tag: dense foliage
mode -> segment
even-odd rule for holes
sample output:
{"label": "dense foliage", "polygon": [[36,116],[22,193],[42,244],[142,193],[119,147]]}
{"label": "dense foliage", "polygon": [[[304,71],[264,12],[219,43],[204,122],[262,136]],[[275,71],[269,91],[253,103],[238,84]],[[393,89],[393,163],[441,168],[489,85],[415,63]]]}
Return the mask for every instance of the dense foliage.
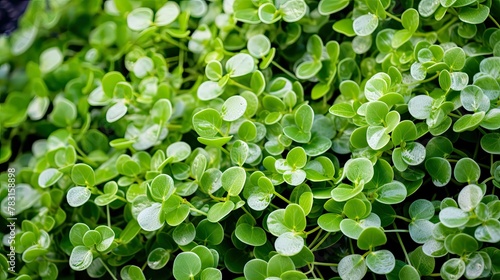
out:
{"label": "dense foliage", "polygon": [[[64,279],[87,277],[113,279],[265,279],[360,279],[380,275],[393,279],[418,279],[422,277],[499,279],[500,275],[500,202],[495,192],[500,186],[500,64],[500,0],[184,0],[64,0],[32,1],[14,34],[0,37],[0,161],[2,168],[0,193],[2,224],[15,216],[15,239],[10,240],[10,227],[2,228],[3,244],[0,259],[0,279]],[[16,253],[14,272],[8,254],[12,245]],[[15,179],[15,200],[9,193]]]}

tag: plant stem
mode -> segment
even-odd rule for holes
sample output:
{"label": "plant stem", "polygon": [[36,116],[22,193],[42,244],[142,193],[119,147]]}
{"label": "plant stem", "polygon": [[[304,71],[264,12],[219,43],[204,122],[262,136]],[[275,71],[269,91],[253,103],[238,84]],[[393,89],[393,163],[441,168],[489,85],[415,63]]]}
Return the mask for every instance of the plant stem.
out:
{"label": "plant stem", "polygon": [[331,263],[317,262],[312,262],[312,264],[322,266],[337,266],[339,265],[335,263]]}
{"label": "plant stem", "polygon": [[416,81],[412,83],[408,84],[406,84],[406,86],[410,86],[417,85],[432,81],[433,80],[439,77],[439,74],[435,74],[435,75],[427,79],[422,80],[420,81]]}
{"label": "plant stem", "polygon": [[313,251],[313,252],[317,250],[322,243],[324,243],[329,236],[330,234],[330,232],[328,232],[312,249],[311,247],[311,251]]}
{"label": "plant stem", "polygon": [[395,215],[393,215],[393,217],[398,218],[407,222],[410,223],[412,222],[412,220],[403,216]]}
{"label": "plant stem", "polygon": [[309,231],[306,231],[305,234],[308,235],[313,233],[322,228],[319,226],[318,226],[313,229]]}
{"label": "plant stem", "polygon": [[271,63],[276,67],[282,71],[289,76],[296,80],[298,80],[298,78],[292,73],[277,63],[273,60]]}
{"label": "plant stem", "polygon": [[110,212],[109,205],[106,205],[107,219],[108,228],[109,227],[111,227],[111,221]]}
{"label": "plant stem", "polygon": [[[398,232],[396,232],[396,235],[401,246],[406,259],[408,263],[408,264],[412,265],[411,264],[408,254],[401,238]],[[395,224],[393,224],[394,227],[397,231],[397,228]]]}
{"label": "plant stem", "polygon": [[319,238],[323,230],[321,228],[318,233],[316,235],[312,242],[310,243],[308,247],[313,246],[314,246],[315,243]]}
{"label": "plant stem", "polygon": [[242,89],[246,90],[254,92],[253,91],[253,89],[237,82],[231,79],[229,80],[229,84],[234,85],[241,88]]}
{"label": "plant stem", "polygon": [[284,201],[289,204],[293,203],[292,202],[280,194],[278,192],[274,191],[274,194],[278,197]]}
{"label": "plant stem", "polygon": [[469,157],[466,153],[460,150],[455,148],[453,151],[454,152],[458,155],[459,155],[463,157]]}
{"label": "plant stem", "polygon": [[100,258],[101,262],[108,273],[110,274],[113,279],[114,280],[119,280],[116,277],[109,268],[106,264],[102,258]]}
{"label": "plant stem", "polygon": [[396,233],[400,232],[404,233],[402,232],[406,233],[410,231],[408,230],[399,229],[395,230],[384,230],[385,233],[392,233],[392,232]]}
{"label": "plant stem", "polygon": [[500,25],[490,13],[488,16],[490,19],[491,20],[492,20],[497,27],[500,28]]}
{"label": "plant stem", "polygon": [[490,181],[494,179],[494,176],[490,176],[492,177],[489,177],[482,181],[481,184],[485,184]]}
{"label": "plant stem", "polygon": [[395,16],[388,12],[386,12],[386,15],[390,18],[395,20],[401,23],[402,22],[401,19]]}

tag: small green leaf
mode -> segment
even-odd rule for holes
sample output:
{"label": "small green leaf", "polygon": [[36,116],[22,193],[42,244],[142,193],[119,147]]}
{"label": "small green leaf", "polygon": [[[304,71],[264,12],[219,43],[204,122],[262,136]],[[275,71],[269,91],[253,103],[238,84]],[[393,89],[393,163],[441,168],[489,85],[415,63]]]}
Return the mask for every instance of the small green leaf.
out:
{"label": "small green leaf", "polygon": [[231,122],[236,120],[243,116],[245,112],[247,107],[247,103],[246,99],[240,96],[230,96],[224,103],[221,110],[222,114],[221,115],[223,120],[226,121]]}
{"label": "small green leaf", "polygon": [[389,273],[394,269],[396,262],[394,255],[390,251],[386,250],[380,250],[376,251],[373,251],[366,256],[366,264],[369,269],[373,272],[377,274],[385,275]]}
{"label": "small green leaf", "polygon": [[361,280],[365,275],[367,271],[367,267],[364,259],[361,255],[353,254],[354,255],[349,255],[341,259],[341,260],[338,264],[338,273],[342,279],[346,279]]}
{"label": "small green leaf", "polygon": [[480,24],[484,22],[487,18],[490,13],[490,8],[484,5],[478,4],[476,8],[470,7],[465,7],[461,8],[459,13],[458,16],[461,21],[471,24]]}
{"label": "small green leaf", "polygon": [[152,24],[153,18],[153,11],[149,8],[141,7],[135,9],[127,15],[127,24],[130,29],[134,31],[141,31],[147,28]]}
{"label": "small green leaf", "polygon": [[249,224],[244,223],[237,226],[235,232],[236,237],[242,242],[249,245],[254,246],[261,246],[265,244],[267,240],[266,234],[264,230],[263,229],[259,227],[255,227]]}
{"label": "small green leaf", "polygon": [[225,217],[234,209],[235,205],[232,201],[228,200],[228,201],[216,203],[216,204],[212,206],[208,212],[207,218],[208,220],[209,221],[214,223],[219,221]]}
{"label": "small green leaf", "polygon": [[64,174],[57,169],[53,168],[49,168],[45,170],[39,175],[38,181],[38,185],[39,183],[40,187],[45,188],[49,187],[55,184],[63,175]]}
{"label": "small green leaf", "polygon": [[93,258],[92,252],[89,248],[79,245],[81,246],[77,246],[72,250],[69,261],[70,268],[76,271],[82,271],[86,269],[91,265]]}
{"label": "small green leaf", "polygon": [[157,11],[155,15],[155,19],[154,21],[155,25],[160,26],[165,26],[170,24],[176,20],[176,19],[179,15],[181,11],[179,5],[175,2],[169,1],[159,9]]}
{"label": "small green leaf", "polygon": [[82,205],[87,202],[91,195],[91,191],[88,188],[84,187],[80,187],[76,186],[78,187],[74,187],[69,190],[66,196],[68,203],[71,207],[78,207]]}
{"label": "small green leaf", "polygon": [[372,14],[366,14],[356,18],[353,23],[353,28],[356,35],[361,36],[366,36],[372,34],[378,26],[379,21],[377,16]]}
{"label": "small green leaf", "polygon": [[167,263],[170,258],[170,253],[166,250],[163,248],[156,248],[149,253],[147,259],[148,267],[154,270],[158,270],[163,268]]}
{"label": "small green leaf", "polygon": [[287,256],[292,256],[297,254],[301,251],[304,246],[304,239],[300,236],[292,232],[286,232],[278,236],[278,237],[275,242],[275,246],[276,250],[280,255]]}
{"label": "small green leaf", "polygon": [[176,280],[189,280],[198,274],[201,270],[201,262],[200,257],[196,254],[192,252],[182,252],[177,255],[174,261],[173,266],[173,274]]}
{"label": "small green leaf", "polygon": [[229,168],[224,171],[221,178],[222,186],[228,193],[228,195],[233,196],[237,196],[242,190],[245,183],[246,177],[246,173],[244,169],[240,167],[234,166]]}
{"label": "small green leaf", "polygon": [[283,2],[281,6],[280,5],[280,10],[283,15],[283,20],[287,22],[295,22],[301,19],[306,13],[308,9],[308,7],[305,1],[303,0],[288,0],[290,1]]}
{"label": "small green leaf", "polygon": [[254,59],[253,57],[247,54],[242,53],[238,53],[227,61],[225,67],[227,72],[231,78],[243,76],[252,72],[255,70],[255,66]]}
{"label": "small green leaf", "polygon": [[484,135],[481,139],[480,143],[483,150],[491,154],[496,154],[496,155],[500,154],[500,133],[491,133]]}
{"label": "small green leaf", "polygon": [[357,241],[357,245],[359,249],[366,250],[373,250],[373,248],[379,246],[384,245],[387,241],[384,231],[377,227],[368,227],[363,230],[360,235]]}
{"label": "small green leaf", "polygon": [[461,183],[471,183],[476,182],[480,179],[481,171],[479,166],[473,159],[469,158],[461,158],[456,164],[454,170],[454,176],[457,181]]}

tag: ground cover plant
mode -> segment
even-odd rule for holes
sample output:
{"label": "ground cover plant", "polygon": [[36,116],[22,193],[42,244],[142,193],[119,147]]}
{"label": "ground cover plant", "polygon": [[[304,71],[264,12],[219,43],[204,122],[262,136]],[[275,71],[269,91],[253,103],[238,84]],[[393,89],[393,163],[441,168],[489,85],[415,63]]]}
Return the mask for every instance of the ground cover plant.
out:
{"label": "ground cover plant", "polygon": [[406,279],[500,279],[500,202],[497,195],[500,182],[500,1],[496,0],[188,0],[184,1],[162,0],[32,0],[13,34],[0,36],[1,210],[3,226],[0,262],[0,279],[203,279]]}

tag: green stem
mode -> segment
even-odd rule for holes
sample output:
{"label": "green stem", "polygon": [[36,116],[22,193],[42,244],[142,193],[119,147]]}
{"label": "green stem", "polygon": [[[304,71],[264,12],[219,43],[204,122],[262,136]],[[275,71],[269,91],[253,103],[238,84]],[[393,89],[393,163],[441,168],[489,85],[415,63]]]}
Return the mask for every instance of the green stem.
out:
{"label": "green stem", "polygon": [[107,219],[107,221],[108,227],[112,228],[111,227],[111,219],[109,205],[106,205]]}
{"label": "green stem", "polygon": [[452,17],[454,18],[440,28],[436,33],[438,33],[442,32],[442,31],[447,29],[458,20],[458,17]]}
{"label": "green stem", "polygon": [[322,228],[319,226],[318,226],[313,229],[309,231],[306,231],[305,234],[308,235],[309,235],[315,232],[320,229]]}
{"label": "green stem", "polygon": [[292,202],[280,194],[278,192],[274,191],[274,195],[276,195],[276,196],[284,201],[289,204],[292,204]]}
{"label": "green stem", "polygon": [[310,243],[308,247],[314,246],[315,242],[316,243],[320,236],[323,230],[321,228],[318,233],[316,235],[312,242]]}
{"label": "green stem", "polygon": [[311,251],[313,251],[313,252],[317,250],[322,243],[324,243],[329,236],[330,234],[330,232],[328,232],[312,249],[311,247]]}
{"label": "green stem", "polygon": [[111,276],[113,279],[114,280],[119,280],[116,277],[109,268],[101,257],[101,259],[100,257],[101,262],[106,270]]}
{"label": "green stem", "polygon": [[490,19],[491,20],[492,20],[497,27],[500,28],[500,25],[490,13],[488,16]]}
{"label": "green stem", "polygon": [[385,233],[390,233],[394,232],[395,233],[402,232],[406,233],[410,231],[408,230],[399,229],[397,230],[384,230]]}
{"label": "green stem", "polygon": [[492,177],[489,177],[482,181],[481,184],[485,184],[490,181],[494,179],[494,176],[490,176]]}
{"label": "green stem", "polygon": [[466,153],[460,150],[455,148],[453,151],[454,152],[458,155],[460,155],[462,157],[469,157]]}
{"label": "green stem", "polygon": [[296,80],[298,80],[298,78],[292,73],[274,61],[270,62],[276,67],[282,71],[289,76]]}
{"label": "green stem", "polygon": [[209,214],[205,212],[198,209],[188,201],[189,200],[184,199],[183,203],[187,204],[190,208],[191,211],[196,212],[205,216],[206,216]]}
{"label": "green stem", "polygon": [[253,91],[253,89],[244,85],[241,84],[231,79],[229,80],[229,84],[234,85],[241,88],[242,89],[246,90],[254,92]]}
{"label": "green stem", "polygon": [[417,85],[432,81],[437,78],[439,77],[439,73],[431,77],[430,78],[419,81],[416,81],[412,83],[406,85],[406,86],[410,86]]}
{"label": "green stem", "polygon": [[[408,263],[408,264],[412,265],[411,264],[408,254],[401,238],[398,232],[396,232],[397,237],[399,242],[401,246],[406,259]],[[394,227],[397,231],[397,228],[395,224],[393,224]]]}
{"label": "green stem", "polygon": [[386,15],[390,18],[395,20],[401,23],[402,23],[401,19],[395,16],[388,12],[386,12]]}
{"label": "green stem", "polygon": [[393,215],[393,217],[398,218],[407,222],[410,223],[412,222],[412,220],[403,216],[395,215]]}
{"label": "green stem", "polygon": [[313,265],[326,266],[337,266],[339,265],[335,263],[331,263],[317,262],[312,262]]}

